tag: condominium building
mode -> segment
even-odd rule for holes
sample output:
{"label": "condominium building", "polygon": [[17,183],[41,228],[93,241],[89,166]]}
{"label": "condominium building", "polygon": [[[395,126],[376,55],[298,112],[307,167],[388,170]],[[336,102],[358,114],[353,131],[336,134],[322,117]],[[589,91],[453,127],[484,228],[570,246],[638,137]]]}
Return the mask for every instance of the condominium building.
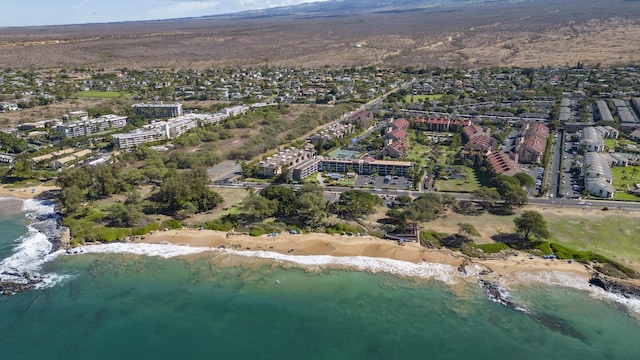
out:
{"label": "condominium building", "polygon": [[135,146],[139,146],[146,143],[165,140],[167,138],[167,134],[165,129],[140,129],[135,131],[127,133],[122,134],[118,134],[112,135],[116,145],[117,146],[122,149],[129,149]]}
{"label": "condominium building", "polygon": [[182,104],[178,103],[170,104],[165,104],[161,102],[154,103],[146,104],[142,103],[133,105],[134,113],[145,118],[153,119],[160,118],[169,118],[178,117],[183,115],[183,111]]}
{"label": "condominium building", "polygon": [[86,136],[110,129],[122,128],[126,126],[128,117],[124,116],[121,116],[113,114],[109,114],[94,119],[77,121],[64,124],[60,126],[64,137],[68,137],[71,138],[81,136]]}

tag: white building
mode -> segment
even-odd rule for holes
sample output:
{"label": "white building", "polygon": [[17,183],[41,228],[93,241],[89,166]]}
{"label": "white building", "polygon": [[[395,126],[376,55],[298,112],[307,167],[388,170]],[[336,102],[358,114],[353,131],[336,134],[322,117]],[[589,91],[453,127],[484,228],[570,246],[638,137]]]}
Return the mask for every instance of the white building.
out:
{"label": "white building", "polygon": [[165,104],[161,102],[156,103],[146,104],[142,103],[133,105],[134,113],[145,118],[169,118],[178,117],[183,115],[183,109],[182,104],[178,103],[170,104]]}
{"label": "white building", "polygon": [[86,136],[103,131],[111,129],[116,129],[126,127],[128,117],[111,114],[109,115],[105,115],[95,119],[76,121],[61,125],[61,127],[64,137],[69,137],[71,138],[81,136]]}
{"label": "white building", "polygon": [[165,129],[140,129],[135,131],[127,133],[121,134],[114,134],[113,136],[115,143],[119,148],[123,149],[127,149],[147,143],[165,140],[167,137],[167,133]]}
{"label": "white building", "polygon": [[612,184],[613,178],[610,167],[610,161],[607,156],[594,152],[589,152],[583,157],[582,176],[584,179],[585,189],[594,196],[606,198],[612,198],[615,192]]}

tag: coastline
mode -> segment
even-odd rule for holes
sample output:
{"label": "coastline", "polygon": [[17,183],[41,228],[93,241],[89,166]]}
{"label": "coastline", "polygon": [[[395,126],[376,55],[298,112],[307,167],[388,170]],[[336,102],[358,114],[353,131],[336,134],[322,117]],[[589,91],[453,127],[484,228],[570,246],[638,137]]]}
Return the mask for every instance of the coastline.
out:
{"label": "coastline", "polygon": [[60,189],[58,187],[52,186],[38,185],[34,186],[22,187],[14,187],[9,185],[0,186],[0,197],[20,199],[21,200],[25,200],[32,199],[36,198],[42,194],[47,191]]}
{"label": "coastline", "polygon": [[[488,259],[474,258],[445,249],[428,249],[416,243],[411,242],[400,245],[395,241],[385,240],[370,236],[331,235],[322,233],[296,234],[283,233],[273,237],[264,236],[255,237],[245,234],[235,234],[227,236],[226,232],[207,230],[182,229],[161,231],[133,239],[132,246],[166,246],[173,251],[181,247],[184,256],[217,258],[222,253],[228,252],[250,259],[235,261],[222,260],[222,265],[233,266],[245,264],[278,264],[286,267],[293,266],[312,271],[319,269],[340,269],[373,272],[385,272],[418,280],[435,280],[446,283],[454,289],[461,284],[477,283],[486,293],[489,299],[518,311],[528,311],[512,300],[509,290],[520,287],[557,286],[588,292],[592,297],[622,305],[632,317],[640,319],[640,297],[622,292],[607,290],[591,281],[600,274],[589,265],[567,260],[545,259],[524,253]],[[635,289],[640,289],[640,279],[610,279],[613,283],[629,285]],[[160,249],[146,249],[143,254],[152,255]]]}
{"label": "coastline", "polygon": [[446,265],[471,276],[477,275],[503,283],[522,282],[521,277],[515,275],[521,272],[532,274],[551,271],[569,274],[585,279],[585,284],[593,273],[585,264],[573,262],[520,255],[491,259],[470,258],[462,254],[445,249],[428,249],[414,242],[399,244],[395,241],[385,240],[370,236],[331,235],[322,233],[298,234],[281,233],[274,237],[263,236],[255,237],[243,234],[235,234],[228,236],[224,231],[181,229],[177,230],[160,231],[134,239],[135,243],[166,244],[181,245],[200,248],[222,248],[245,252],[270,252],[294,256],[314,256],[323,255],[335,257],[363,257],[395,260],[415,264],[426,263]]}

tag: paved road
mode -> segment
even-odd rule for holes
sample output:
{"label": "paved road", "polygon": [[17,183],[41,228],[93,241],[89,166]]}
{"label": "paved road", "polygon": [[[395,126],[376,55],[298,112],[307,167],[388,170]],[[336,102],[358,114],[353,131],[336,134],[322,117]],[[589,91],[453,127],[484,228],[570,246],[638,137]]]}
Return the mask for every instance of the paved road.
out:
{"label": "paved road", "polygon": [[[564,207],[600,210],[605,207],[609,209],[617,209],[631,211],[640,211],[640,202],[625,202],[609,200],[590,200],[561,198],[535,197],[529,197],[529,204],[533,205],[555,207]],[[423,191],[384,189],[368,189],[373,194],[382,195],[390,197],[394,197],[400,195],[407,195],[416,198],[423,194]],[[353,189],[349,187],[326,186],[324,190],[325,198],[330,201],[337,201],[341,193]],[[258,192],[268,186],[268,184],[249,183],[241,183],[227,184],[221,183],[213,185],[213,187],[229,187],[233,188],[242,187],[252,187]],[[466,193],[446,193],[453,196],[459,200],[473,200],[470,194]],[[288,186],[295,187],[300,185],[289,185]]]}

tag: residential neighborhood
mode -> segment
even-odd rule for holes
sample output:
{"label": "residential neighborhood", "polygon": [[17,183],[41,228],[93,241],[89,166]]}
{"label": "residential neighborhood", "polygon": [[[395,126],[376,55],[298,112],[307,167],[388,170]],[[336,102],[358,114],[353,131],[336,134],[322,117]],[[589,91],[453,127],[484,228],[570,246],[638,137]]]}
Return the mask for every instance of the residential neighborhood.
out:
{"label": "residential neighborhood", "polygon": [[[444,181],[437,170],[454,165],[478,178],[498,175],[531,174],[535,182],[534,196],[571,197],[587,195],[608,198],[615,197],[616,192],[635,193],[638,187],[628,181],[617,186],[610,167],[637,167],[640,124],[640,96],[638,71],[632,67],[604,69],[567,68],[454,70],[429,72],[367,68],[338,70],[292,69],[180,70],[173,73],[162,71],[63,69],[56,74],[45,71],[30,73],[6,70],[0,75],[0,94],[11,94],[13,101],[5,96],[0,108],[3,113],[18,113],[23,110],[93,93],[115,93],[131,100],[130,108],[122,113],[100,114],[91,109],[77,108],[56,118],[28,118],[15,123],[4,122],[2,132],[24,140],[29,146],[23,153],[3,152],[2,163],[11,166],[15,161],[27,157],[34,168],[55,171],[68,167],[100,163],[121,151],[130,151],[141,146],[165,145],[198,128],[223,125],[227,119],[245,116],[265,106],[277,107],[301,104],[330,107],[340,103],[360,104],[359,110],[335,118],[303,137],[301,145],[274,153],[269,151],[255,161],[258,176],[264,178],[279,176],[285,168],[291,181],[302,181],[320,172],[388,175],[412,173],[414,189],[429,189]],[[212,101],[218,104],[212,111],[192,110],[182,102]],[[72,148],[64,148],[70,139],[77,139],[71,153],[60,153]],[[461,144],[446,145],[458,136]],[[446,157],[438,156],[444,149]]]}

